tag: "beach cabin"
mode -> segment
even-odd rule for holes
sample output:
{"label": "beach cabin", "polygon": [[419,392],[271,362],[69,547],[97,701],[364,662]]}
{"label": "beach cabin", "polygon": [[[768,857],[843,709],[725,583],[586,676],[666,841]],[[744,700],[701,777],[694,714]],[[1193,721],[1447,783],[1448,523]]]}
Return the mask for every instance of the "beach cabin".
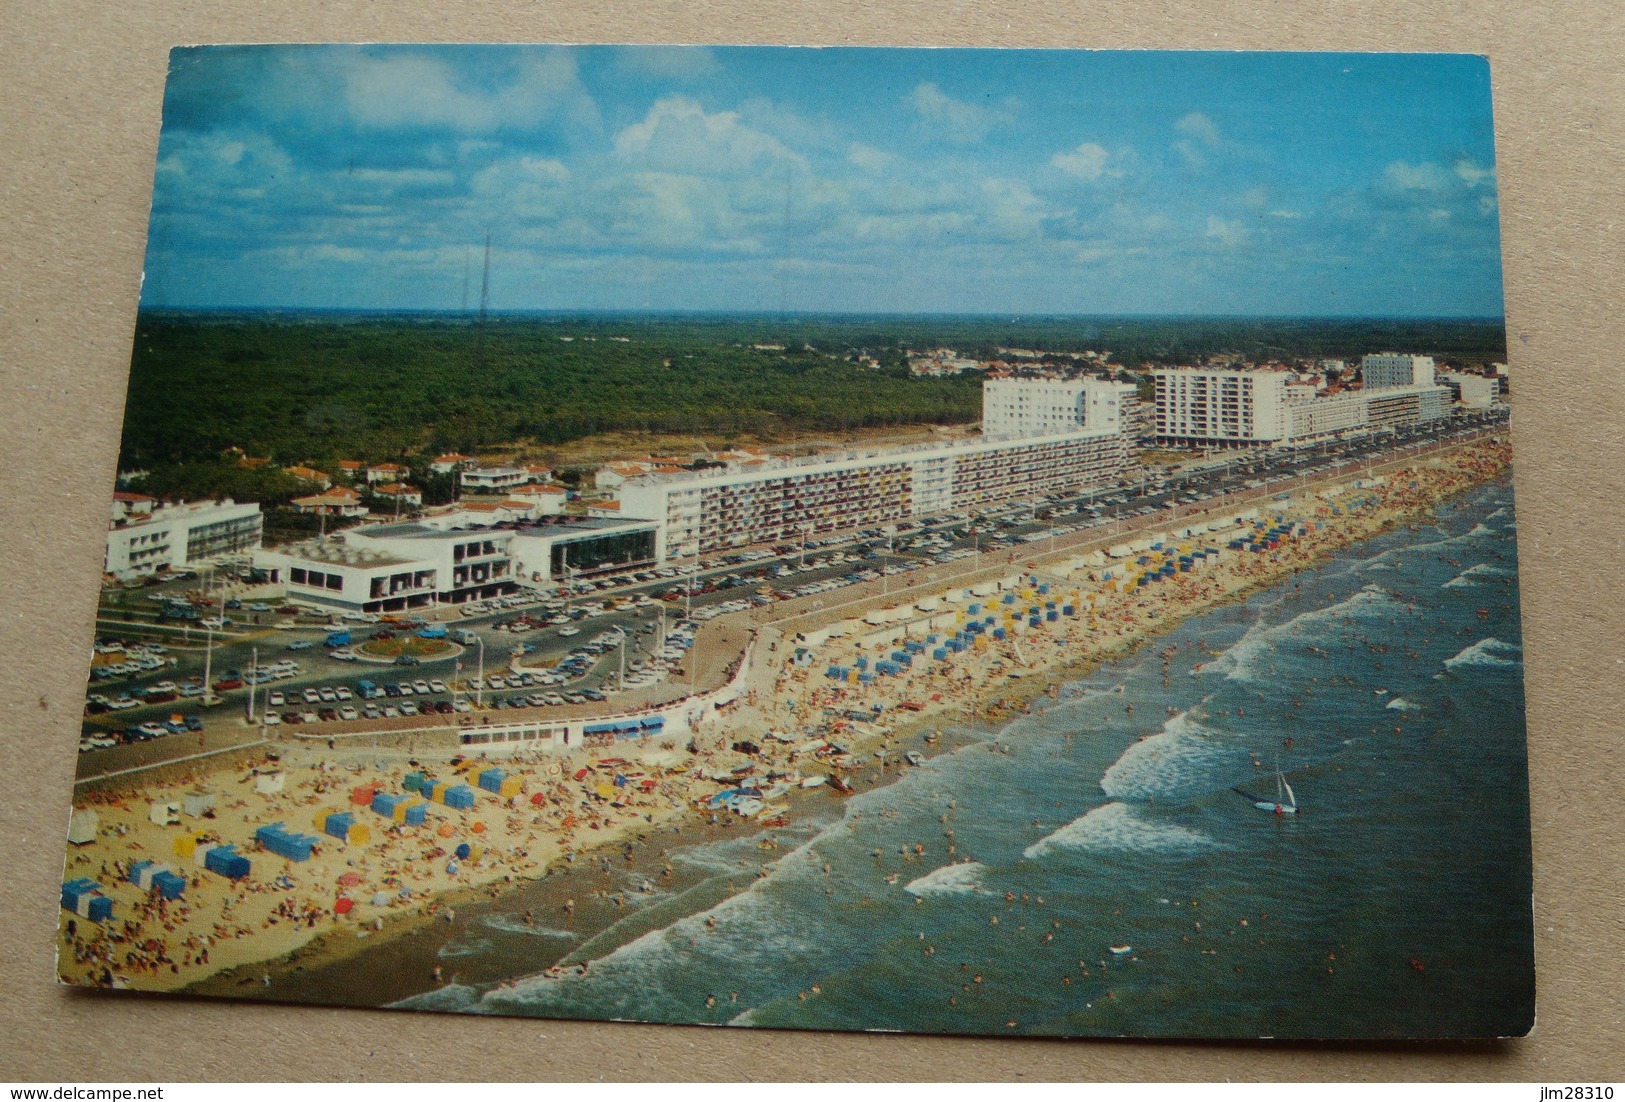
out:
{"label": "beach cabin", "polygon": [[62,908],[84,918],[97,922],[106,922],[112,918],[112,900],[102,894],[100,884],[90,878],[80,878],[63,883],[60,900]]}
{"label": "beach cabin", "polygon": [[285,775],[280,772],[258,774],[255,779],[255,789],[256,793],[267,795],[281,793],[285,787]]}
{"label": "beach cabin", "polygon": [[206,851],[200,847],[199,851],[204,857],[203,866],[209,871],[233,880],[246,878],[250,874],[251,866],[249,859],[237,853],[235,846],[230,844],[209,847]]}
{"label": "beach cabin", "polygon": [[149,805],[149,822],[159,826],[178,825],[180,821],[179,814],[181,807],[179,803],[167,800],[153,800]]}
{"label": "beach cabin", "polygon": [[214,809],[216,798],[214,793],[210,792],[194,790],[183,797],[183,811],[187,816],[196,817],[201,816]]}
{"label": "beach cabin", "polygon": [[318,837],[290,831],[281,822],[259,827],[255,833],[255,840],[267,851],[290,860],[302,862],[310,859],[319,841]]}

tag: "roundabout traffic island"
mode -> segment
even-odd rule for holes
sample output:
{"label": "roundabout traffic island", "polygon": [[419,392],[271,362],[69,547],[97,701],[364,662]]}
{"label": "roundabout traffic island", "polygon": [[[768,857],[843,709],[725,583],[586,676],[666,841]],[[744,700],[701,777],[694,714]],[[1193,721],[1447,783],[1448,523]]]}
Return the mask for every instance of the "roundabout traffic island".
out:
{"label": "roundabout traffic island", "polygon": [[412,634],[386,639],[369,640],[352,648],[358,657],[375,661],[396,663],[403,655],[420,662],[431,662],[449,658],[461,652],[461,647],[445,639],[428,639]]}

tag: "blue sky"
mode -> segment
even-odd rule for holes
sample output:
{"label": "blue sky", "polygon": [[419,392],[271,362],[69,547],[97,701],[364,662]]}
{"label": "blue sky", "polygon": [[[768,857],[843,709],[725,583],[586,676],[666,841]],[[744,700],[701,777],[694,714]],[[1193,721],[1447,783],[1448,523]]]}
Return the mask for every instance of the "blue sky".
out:
{"label": "blue sky", "polygon": [[1440,316],[1500,316],[1502,297],[1488,63],[1470,56],[863,49],[580,47],[271,47],[190,47],[171,54],[142,305],[415,309],[477,307],[484,235],[492,234],[492,309]]}

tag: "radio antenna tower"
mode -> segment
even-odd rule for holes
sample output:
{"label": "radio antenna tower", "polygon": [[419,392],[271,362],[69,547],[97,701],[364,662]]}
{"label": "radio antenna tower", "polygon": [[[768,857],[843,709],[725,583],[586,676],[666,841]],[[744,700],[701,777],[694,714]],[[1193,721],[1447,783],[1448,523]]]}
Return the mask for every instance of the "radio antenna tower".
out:
{"label": "radio antenna tower", "polygon": [[488,230],[485,240],[484,266],[483,268],[478,325],[476,339],[476,365],[481,368],[485,366],[483,347],[488,314],[491,237]]}

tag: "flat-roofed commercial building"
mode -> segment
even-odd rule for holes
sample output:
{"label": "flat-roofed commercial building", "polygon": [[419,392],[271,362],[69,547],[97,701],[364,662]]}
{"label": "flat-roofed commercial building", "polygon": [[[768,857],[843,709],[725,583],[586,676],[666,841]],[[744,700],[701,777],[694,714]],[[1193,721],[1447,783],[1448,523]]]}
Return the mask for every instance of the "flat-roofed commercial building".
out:
{"label": "flat-roofed commercial building", "polygon": [[227,500],[158,505],[145,512],[132,512],[124,501],[123,517],[116,516],[108,535],[103,570],[120,578],[152,574],[161,568],[176,569],[208,562],[259,547],[263,531],[263,517],[258,503],[237,503]]}
{"label": "flat-roofed commercial building", "polygon": [[391,612],[442,604],[459,604],[513,593],[521,587],[553,582],[568,572],[570,577],[653,563],[657,554],[657,527],[651,522],[576,518],[496,524],[477,514],[459,510],[413,521],[363,526],[329,536],[256,552],[255,565],[271,582],[286,584],[290,598],[356,611]]}

